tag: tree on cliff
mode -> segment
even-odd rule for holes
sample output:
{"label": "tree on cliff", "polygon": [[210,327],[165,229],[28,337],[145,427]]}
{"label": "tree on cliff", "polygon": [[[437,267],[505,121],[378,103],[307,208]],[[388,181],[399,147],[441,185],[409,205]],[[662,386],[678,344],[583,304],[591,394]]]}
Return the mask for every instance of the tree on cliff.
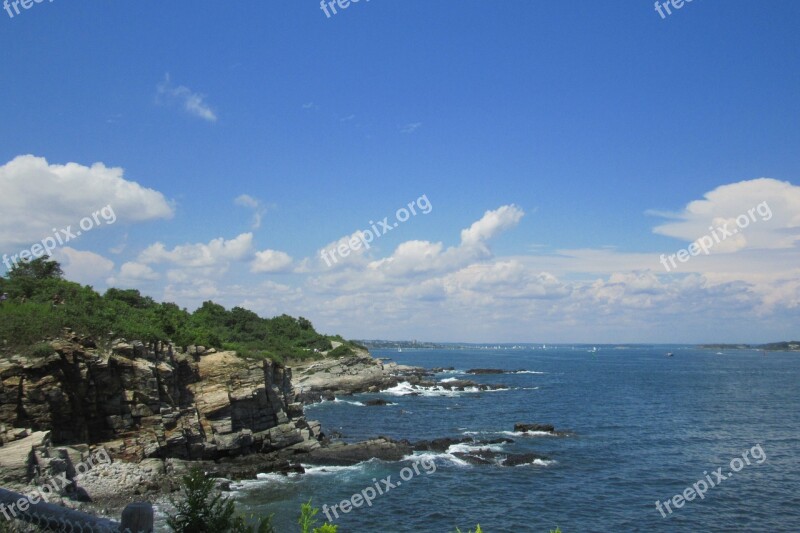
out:
{"label": "tree on cliff", "polygon": [[66,280],[58,262],[46,257],[19,263],[0,279],[0,294],[8,293],[8,298],[0,307],[0,351],[33,353],[32,347],[38,343],[59,336],[64,328],[70,328],[76,333],[93,337],[100,344],[119,338],[144,342],[169,341],[179,346],[198,345],[236,351],[243,357],[266,358],[275,360],[312,358],[332,348],[332,338],[349,346],[356,346],[338,337],[329,337],[316,332],[310,320],[283,315],[273,318],[263,318],[251,311],[238,307],[229,310],[209,300],[192,313],[173,303],[160,303],[136,290],[110,288],[102,296],[92,288]]}

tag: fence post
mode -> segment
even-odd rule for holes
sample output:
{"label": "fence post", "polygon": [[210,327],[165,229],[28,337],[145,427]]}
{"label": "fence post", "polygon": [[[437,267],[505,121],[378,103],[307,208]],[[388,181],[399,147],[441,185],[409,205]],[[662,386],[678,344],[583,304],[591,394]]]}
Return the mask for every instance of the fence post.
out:
{"label": "fence post", "polygon": [[154,526],[154,514],[152,504],[145,502],[135,502],[126,506],[122,513],[121,520],[121,532],[126,533],[152,533]]}

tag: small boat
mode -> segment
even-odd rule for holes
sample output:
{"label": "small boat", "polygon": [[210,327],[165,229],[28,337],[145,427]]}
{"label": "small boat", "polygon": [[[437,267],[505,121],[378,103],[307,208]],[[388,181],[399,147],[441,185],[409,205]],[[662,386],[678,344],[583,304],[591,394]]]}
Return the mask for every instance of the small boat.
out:
{"label": "small boat", "polygon": [[669,352],[665,355],[668,357],[673,357],[674,355],[674,353],[673,352]]}
{"label": "small boat", "polygon": [[724,355],[724,353],[722,352],[716,352],[716,355]]}

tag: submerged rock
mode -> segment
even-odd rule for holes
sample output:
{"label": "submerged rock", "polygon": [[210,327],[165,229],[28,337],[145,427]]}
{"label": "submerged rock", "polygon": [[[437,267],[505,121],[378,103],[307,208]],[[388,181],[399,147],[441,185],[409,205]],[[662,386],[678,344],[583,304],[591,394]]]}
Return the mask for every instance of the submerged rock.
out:
{"label": "submerged rock", "polygon": [[554,433],[555,429],[553,425],[547,424],[531,424],[517,423],[514,427],[514,432],[543,432]]}
{"label": "submerged rock", "polygon": [[384,406],[391,405],[391,402],[388,401],[384,399],[377,399],[369,400],[363,403],[367,406]]}

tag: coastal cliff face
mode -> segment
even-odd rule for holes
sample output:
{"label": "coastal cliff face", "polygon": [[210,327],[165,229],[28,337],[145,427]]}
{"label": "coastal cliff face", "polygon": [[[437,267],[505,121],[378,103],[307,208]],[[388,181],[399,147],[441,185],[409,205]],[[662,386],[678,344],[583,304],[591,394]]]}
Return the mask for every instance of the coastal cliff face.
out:
{"label": "coastal cliff face", "polygon": [[[398,460],[412,452],[411,443],[380,437],[358,443],[333,442],[323,434],[319,422],[305,420],[302,404],[357,392],[373,391],[405,381],[422,384],[423,370],[374,360],[367,352],[301,364],[293,381],[292,370],[275,362],[243,359],[232,352],[218,352],[195,346],[178,352],[173,345],[115,341],[110,348],[98,348],[90,339],[70,334],[49,343],[54,352],[48,355],[0,359],[0,485],[22,493],[44,480],[63,475],[70,483],[60,491],[61,502],[101,502],[105,506],[121,508],[145,494],[156,499],[177,489],[180,476],[195,466],[220,479],[254,479],[260,472],[303,473],[303,463],[346,465],[373,459]],[[89,472],[81,475],[76,466],[94,455],[107,454],[111,462],[94,465]]]}
{"label": "coastal cliff face", "polygon": [[195,346],[181,354],[171,345],[115,342],[109,350],[98,349],[90,339],[71,336],[51,343],[55,353],[45,357],[26,358],[18,356],[0,362],[0,444],[11,442],[25,435],[19,428],[49,432],[52,445],[102,445],[112,457],[128,461],[139,461],[148,458],[213,459],[259,452],[266,453],[292,447],[307,451],[319,446],[316,436],[319,427],[305,423],[301,406],[295,403],[290,370],[269,360],[255,361],[241,359],[231,352],[219,352]]}

